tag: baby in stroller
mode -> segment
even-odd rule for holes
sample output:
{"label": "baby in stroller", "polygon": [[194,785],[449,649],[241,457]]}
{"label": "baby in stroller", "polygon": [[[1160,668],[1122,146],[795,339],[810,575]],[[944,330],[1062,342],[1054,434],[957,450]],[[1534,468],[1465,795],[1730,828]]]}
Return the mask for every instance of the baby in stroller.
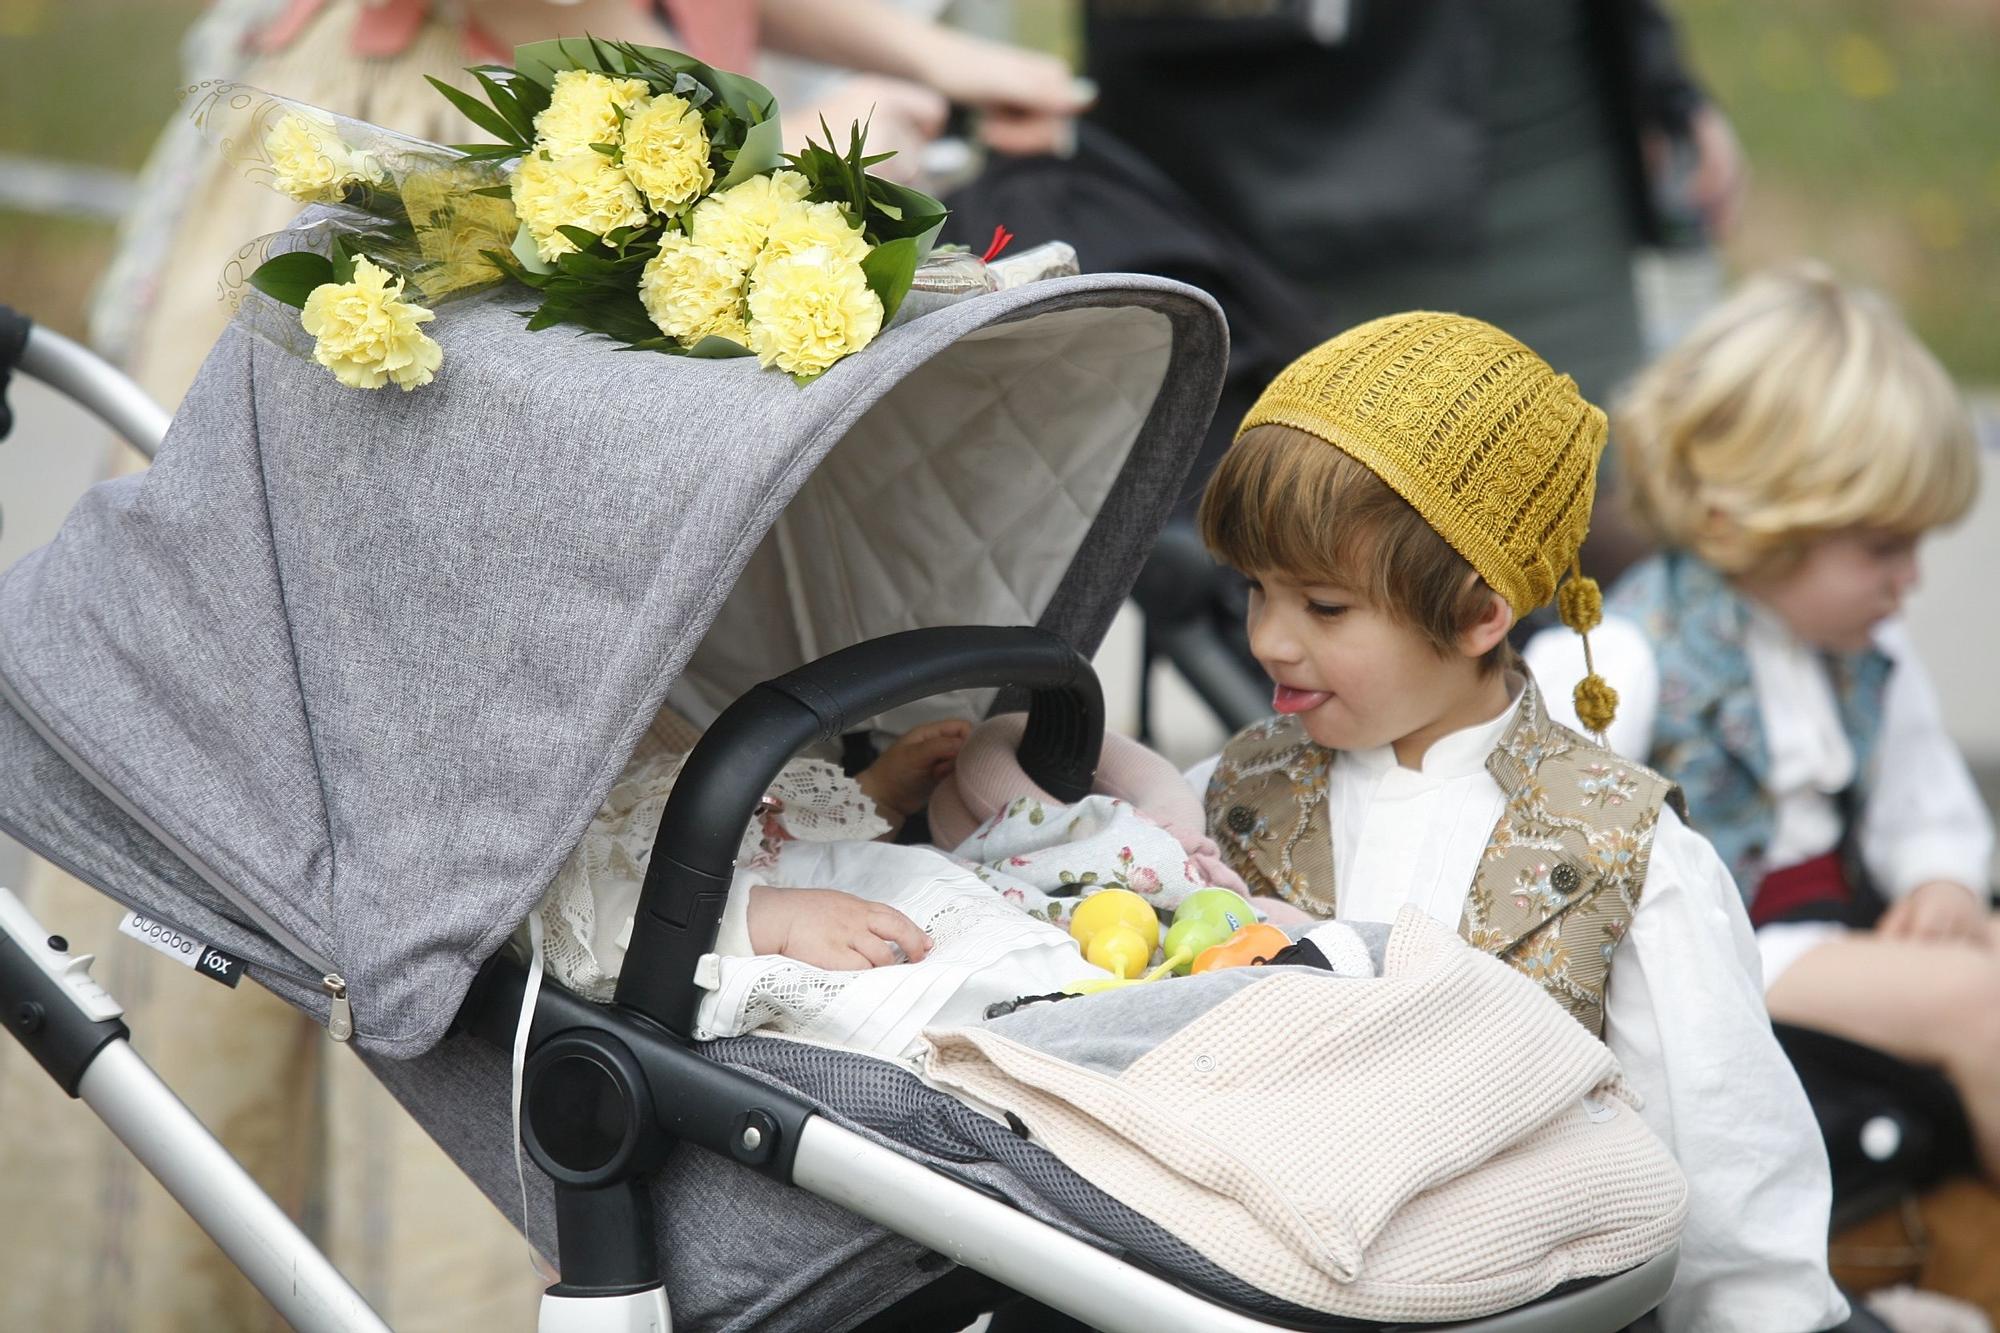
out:
{"label": "baby in stroller", "polygon": [[[1013,758],[1024,715],[1004,714],[979,725],[945,718],[913,726],[852,775],[824,759],[799,756],[785,763],[742,835],[732,889],[715,944],[716,991],[743,993],[727,981],[741,973],[781,973],[793,984],[762,991],[845,984],[892,996],[897,981],[803,982],[815,974],[850,973],[927,960],[936,941],[912,913],[951,932],[950,958],[976,946],[980,958],[960,978],[955,1014],[1100,973],[1081,959],[1061,930],[1078,902],[1102,888],[1131,888],[1166,912],[1201,887],[1245,888],[1202,830],[1201,808],[1170,762],[1133,741],[1108,736],[1093,795],[1075,804],[1054,801]],[[669,705],[660,711],[584,836],[560,869],[538,911],[545,961],[555,978],[577,994],[608,1001],[615,991],[661,813],[700,732]],[[708,1029],[719,1036],[767,1025],[849,1043],[855,1034],[808,1019],[795,1004],[767,1000],[742,1012],[709,1010]],[[918,1021],[944,1013],[932,999],[871,1042],[882,1054],[900,1055],[916,1034]],[[930,844],[893,845],[911,817],[927,810]],[[1261,899],[1266,915],[1303,920],[1279,900]],[[984,924],[979,945],[962,938],[972,917]],[[515,943],[535,948],[525,926]],[[970,772],[957,769],[962,752],[972,758]]]}

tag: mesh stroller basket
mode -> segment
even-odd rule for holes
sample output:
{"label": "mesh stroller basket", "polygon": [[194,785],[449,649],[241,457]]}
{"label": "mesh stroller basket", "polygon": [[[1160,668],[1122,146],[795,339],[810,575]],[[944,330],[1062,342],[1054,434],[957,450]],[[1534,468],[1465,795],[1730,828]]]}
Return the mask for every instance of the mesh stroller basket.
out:
{"label": "mesh stroller basket", "polygon": [[[1047,1155],[881,1061],[750,1038],[692,1047],[693,962],[711,946],[739,833],[772,773],[803,746],[1025,700],[1032,715],[1021,760],[1050,792],[1087,791],[1102,729],[1102,702],[1087,664],[1172,505],[1213,410],[1227,347],[1219,312],[1203,293],[1162,279],[1097,275],[978,297],[904,323],[803,391],[749,363],[619,354],[600,341],[526,332],[502,295],[450,306],[433,326],[450,360],[423,393],[356,393],[234,327],[212,353],[149,474],[93,487],[53,543],[0,576],[0,829],[130,907],[246,960],[256,979],[329,1025],[540,1248],[560,1255],[565,1287],[582,1299],[664,1282],[678,1324],[691,1328],[833,1329],[858,1326],[962,1261],[1110,1327],[1352,1327],[1260,1294]],[[614,1006],[544,991],[525,1053],[523,1135],[533,1159],[525,1216],[516,1183],[510,1061],[525,978],[497,955],[577,841],[651,719],[666,701],[708,729],[669,802]],[[1498,1330],[1617,1328],[1656,1301],[1672,1276],[1672,1255],[1481,1324]],[[1034,1250],[985,1244],[997,1207],[1032,1228],[1088,1290],[1035,1289]],[[1118,1313],[1127,1279],[1168,1304]]]}

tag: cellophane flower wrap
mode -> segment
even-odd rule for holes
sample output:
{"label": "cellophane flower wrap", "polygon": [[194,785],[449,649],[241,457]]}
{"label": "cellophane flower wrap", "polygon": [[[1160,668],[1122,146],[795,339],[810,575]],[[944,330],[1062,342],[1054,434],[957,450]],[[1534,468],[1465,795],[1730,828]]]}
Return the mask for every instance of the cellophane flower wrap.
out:
{"label": "cellophane flower wrap", "polygon": [[492,143],[446,146],[423,142],[234,83],[202,85],[192,115],[213,144],[251,178],[317,207],[297,226],[246,245],[223,283],[230,294],[246,285],[297,311],[296,318],[245,308],[257,332],[324,365],[348,386],[417,388],[438,373],[444,357],[423,329],[435,304],[510,279],[538,293],[529,328],[573,325],[636,349],[709,358],[751,356],[805,384],[868,345],[895,316],[947,215],[926,193],[869,175],[864,129],[853,126],[843,147],[829,126],[799,154],[782,153],[776,101],[761,84],[670,50],[586,39],[558,39],[516,48],[514,65],[472,68],[480,96],[430,80]]}

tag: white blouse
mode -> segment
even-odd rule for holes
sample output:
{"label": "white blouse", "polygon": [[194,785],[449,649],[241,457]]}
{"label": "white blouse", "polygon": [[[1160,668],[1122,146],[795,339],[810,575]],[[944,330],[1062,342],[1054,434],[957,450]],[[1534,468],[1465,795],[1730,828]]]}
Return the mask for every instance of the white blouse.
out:
{"label": "white blouse", "polygon": [[[1936,693],[1904,625],[1894,619],[1877,628],[1876,645],[1892,659],[1876,750],[1871,791],[1857,834],[1862,859],[1875,883],[1892,901],[1933,880],[1949,880],[1986,894],[1994,848],[1994,828],[1972,776],[1945,727]],[[1774,867],[1793,865],[1837,848],[1843,831],[1836,798],[1855,778],[1855,756],[1840,722],[1833,685],[1823,659],[1767,612],[1754,608],[1744,639],[1768,755],[1775,824],[1767,858]],[[1658,664],[1651,644],[1636,622],[1609,615],[1590,637],[1598,672],[1620,692],[1619,711],[1605,739],[1619,753],[1642,759],[1650,753],[1660,689]],[[1580,639],[1567,629],[1550,629],[1532,639],[1524,656],[1544,690],[1551,716],[1576,726],[1571,691],[1584,672]],[[1765,947],[1767,985],[1809,940],[1824,938],[1827,926],[1771,925],[1758,932]]]}
{"label": "white blouse", "polygon": [[[1606,1041],[1644,1102],[1642,1115],[1674,1152],[1689,1177],[1690,1204],[1675,1284],[1660,1312],[1666,1333],[1757,1333],[1824,1328],[1845,1317],[1846,1307],[1825,1268],[1830,1179],[1820,1134],[1799,1082],[1772,1034],[1763,1002],[1757,951],[1740,897],[1714,848],[1667,810],[1658,825],[1640,906],[1614,960],[1606,1001]],[[1330,769],[1329,795],[1339,920],[1391,921],[1402,904],[1413,903],[1455,930],[1484,848],[1505,807],[1504,795],[1483,764],[1514,715],[1514,705],[1497,718],[1439,739],[1416,770],[1399,767],[1390,748],[1340,753]],[[1203,791],[1216,761],[1211,758],[1186,775]]]}

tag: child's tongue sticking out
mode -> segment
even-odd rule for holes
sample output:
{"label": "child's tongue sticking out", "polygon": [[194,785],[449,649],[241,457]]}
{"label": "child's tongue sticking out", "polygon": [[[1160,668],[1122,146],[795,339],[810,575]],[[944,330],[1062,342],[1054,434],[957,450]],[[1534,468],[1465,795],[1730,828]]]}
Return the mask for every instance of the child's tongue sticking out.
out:
{"label": "child's tongue sticking out", "polygon": [[1280,714],[1295,714],[1309,711],[1332,697],[1330,692],[1301,689],[1278,683],[1274,688],[1273,699],[1273,709]]}

